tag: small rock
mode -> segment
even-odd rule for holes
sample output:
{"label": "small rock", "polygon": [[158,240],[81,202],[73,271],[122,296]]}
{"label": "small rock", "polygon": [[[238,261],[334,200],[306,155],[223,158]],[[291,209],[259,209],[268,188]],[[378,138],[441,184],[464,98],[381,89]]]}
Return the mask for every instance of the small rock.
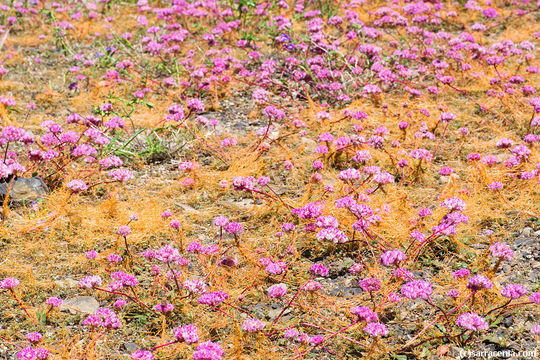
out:
{"label": "small rock", "polygon": [[56,280],[54,281],[55,285],[59,287],[60,288],[75,288],[78,286],[78,282],[75,280],[71,278],[65,278],[67,279],[60,280]]}
{"label": "small rock", "polygon": [[466,356],[466,351],[460,347],[452,346],[449,350],[448,354],[450,358],[456,359],[460,359]]}
{"label": "small rock", "polygon": [[525,227],[521,232],[521,234],[525,237],[531,237],[534,232],[534,230],[530,227]]}
{"label": "small rock", "polygon": [[316,146],[317,144],[317,142],[311,139],[306,137],[302,137],[301,140],[302,144],[307,145]]}
{"label": "small rock", "polygon": [[65,300],[64,302],[60,307],[60,311],[68,311],[72,313],[72,314],[76,314],[77,312],[85,314],[93,314],[99,307],[99,303],[94,297],[90,296],[80,296]]}
{"label": "small rock", "polygon": [[9,193],[9,200],[13,203],[19,203],[36,201],[45,197],[49,194],[50,190],[40,177],[27,178],[15,177],[12,184],[9,178],[4,182],[0,182],[0,199],[4,199],[11,184],[11,189]]}
{"label": "small rock", "polygon": [[304,146],[304,150],[306,154],[311,154],[314,152],[317,145],[317,144],[318,143],[313,140],[306,137],[302,137],[301,140],[301,141]]}
{"label": "small rock", "polygon": [[525,245],[533,244],[536,240],[534,238],[528,237],[518,237],[514,242],[514,244],[518,246]]}
{"label": "small rock", "polygon": [[139,349],[139,347],[138,345],[134,343],[129,342],[127,343],[122,344],[121,349],[129,353],[135,352],[135,351]]}
{"label": "small rock", "polygon": [[199,214],[200,212],[191,206],[187,204],[176,202],[175,205],[177,207],[183,211],[184,212],[188,213]]}
{"label": "small rock", "polygon": [[507,328],[513,325],[514,324],[514,320],[512,315],[510,315],[503,319],[502,324]]}
{"label": "small rock", "polygon": [[238,200],[226,200],[226,203],[235,207],[242,208],[240,209],[246,210],[250,210],[254,208],[254,206],[259,205],[251,199],[242,199]]}
{"label": "small rock", "polygon": [[344,274],[348,273],[348,269],[355,263],[353,259],[348,258],[340,259],[342,260],[337,260],[329,264],[331,275],[333,277],[340,276]]}
{"label": "small rock", "polygon": [[[282,311],[284,309],[280,306],[276,307],[271,308],[273,309],[268,310],[268,314],[267,318],[270,320],[274,320]],[[282,318],[290,313],[290,309],[286,309],[283,313]]]}
{"label": "small rock", "polygon": [[535,232],[534,231],[534,235],[537,237],[540,237],[540,230],[539,230]]}
{"label": "small rock", "polygon": [[475,243],[470,245],[471,248],[480,250],[484,250],[488,248],[488,244],[479,243]]}
{"label": "small rock", "polygon": [[353,287],[339,286],[335,288],[334,288],[329,291],[330,296],[341,297],[348,297],[358,295],[363,291],[359,288]]}
{"label": "small rock", "polygon": [[268,135],[268,139],[273,140],[275,140],[279,138],[280,132],[281,131],[277,130],[275,131],[271,131]]}

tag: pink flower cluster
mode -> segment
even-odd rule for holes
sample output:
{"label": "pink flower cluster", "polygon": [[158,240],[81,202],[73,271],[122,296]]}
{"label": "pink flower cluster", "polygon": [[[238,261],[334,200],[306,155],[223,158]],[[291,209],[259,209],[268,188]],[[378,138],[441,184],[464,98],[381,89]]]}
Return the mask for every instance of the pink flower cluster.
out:
{"label": "pink flower cluster", "polygon": [[107,308],[99,308],[93,315],[89,316],[81,323],[85,326],[96,327],[100,327],[110,329],[116,329],[121,328],[122,324],[115,313],[111,310]]}
{"label": "pink flower cluster", "polygon": [[489,249],[491,253],[492,256],[498,258],[503,259],[510,260],[513,258],[514,254],[512,250],[511,250],[509,246],[503,243],[497,242],[490,246]]}
{"label": "pink flower cluster", "polygon": [[206,293],[202,295],[198,298],[198,303],[201,304],[205,304],[214,307],[220,304],[229,298],[229,294],[223,291],[218,291],[216,292],[212,292]]}
{"label": "pink flower cluster", "polygon": [[493,283],[486,277],[482,275],[477,275],[471,278],[470,277],[468,284],[467,283],[467,288],[472,290],[473,291],[478,291],[484,289],[490,289],[493,287]]}
{"label": "pink flower cluster", "polygon": [[194,325],[191,324],[180,327],[173,328],[173,332],[174,336],[178,341],[188,343],[186,344],[191,344],[199,342],[198,328]]}
{"label": "pink flower cluster", "polygon": [[489,326],[485,319],[477,314],[472,312],[464,313],[459,316],[456,321],[457,325],[471,331],[476,331],[487,330]]}
{"label": "pink flower cluster", "polygon": [[364,306],[360,306],[358,307],[353,307],[350,309],[350,313],[357,316],[358,321],[364,321],[367,323],[378,322],[378,315],[369,308]]}
{"label": "pink flower cluster", "polygon": [[402,251],[398,250],[389,250],[382,254],[380,258],[380,263],[385,266],[397,265],[400,261],[404,261],[407,257]]}
{"label": "pink flower cluster", "polygon": [[18,279],[14,278],[7,278],[1,281],[0,282],[0,289],[6,289],[10,290],[16,287],[20,284],[20,281]]}
{"label": "pink flower cluster", "polygon": [[251,318],[247,318],[242,325],[242,330],[251,333],[257,332],[261,330],[265,327],[265,324],[261,321],[257,319]]}
{"label": "pink flower cluster", "polygon": [[433,292],[431,284],[429,282],[422,280],[414,280],[409,282],[402,286],[401,293],[404,296],[410,299],[415,299],[419,298],[427,300],[432,293]]}
{"label": "pink flower cluster", "polygon": [[219,344],[209,341],[199,344],[193,354],[193,360],[222,360],[224,353],[223,349]]}

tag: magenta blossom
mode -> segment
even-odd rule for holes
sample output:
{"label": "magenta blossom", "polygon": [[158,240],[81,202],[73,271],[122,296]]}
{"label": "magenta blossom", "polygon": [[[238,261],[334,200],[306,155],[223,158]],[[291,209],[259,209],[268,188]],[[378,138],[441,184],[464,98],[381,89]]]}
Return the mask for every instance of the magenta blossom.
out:
{"label": "magenta blossom", "polygon": [[359,306],[361,307],[353,307],[350,309],[350,313],[357,316],[359,322],[360,321],[364,321],[368,323],[377,322],[378,322],[378,317],[376,313],[374,312],[369,308],[364,306]]}
{"label": "magenta blossom", "polygon": [[399,262],[404,260],[407,258],[405,254],[402,251],[398,250],[389,250],[382,254],[380,258],[380,263],[385,266],[397,265]]}
{"label": "magenta blossom", "polygon": [[377,291],[381,289],[381,283],[379,279],[375,278],[364,278],[366,279],[359,280],[359,285],[362,289],[362,290],[366,292],[370,292]]}
{"label": "magenta blossom", "polygon": [[20,281],[18,279],[14,278],[7,278],[1,281],[0,282],[0,289],[6,289],[10,290],[16,287],[20,284]]}
{"label": "magenta blossom", "polygon": [[247,331],[245,332],[253,333],[259,331],[263,329],[265,325],[262,321],[255,319],[251,318],[247,318],[242,325],[242,330]]}
{"label": "magenta blossom", "polygon": [[402,287],[401,291],[402,295],[410,299],[415,299],[419,298],[427,300],[432,293],[432,288],[430,283],[426,281],[422,280],[414,280],[407,283]]}
{"label": "magenta blossom", "polygon": [[466,328],[467,330],[474,331],[487,330],[489,326],[485,319],[477,314],[471,312],[469,313],[465,313],[460,315],[456,321],[456,323],[458,326]]}
{"label": "magenta blossom", "polygon": [[525,287],[521,285],[517,284],[508,284],[508,285],[504,287],[501,291],[501,295],[510,299],[517,299],[525,295],[526,295],[527,291]]}
{"label": "magenta blossom", "polygon": [[222,360],[224,352],[220,345],[216,343],[210,342],[212,341],[207,341],[198,345],[193,355],[193,360]]}
{"label": "magenta blossom", "polygon": [[373,337],[377,337],[384,336],[388,335],[389,332],[385,325],[381,323],[377,322],[371,322],[366,325],[363,330],[367,333]]}
{"label": "magenta blossom", "polygon": [[199,341],[198,328],[194,325],[190,324],[181,327],[177,327],[173,329],[174,337],[178,340],[186,343],[189,344],[197,343]]}
{"label": "magenta blossom", "polygon": [[497,258],[509,260],[513,258],[514,254],[512,250],[511,250],[509,246],[503,243],[497,242],[490,246],[489,249],[491,253],[492,256]]}
{"label": "magenta blossom", "polygon": [[482,275],[477,275],[471,278],[470,277],[468,284],[467,283],[467,288],[472,290],[473,291],[478,291],[482,289],[489,289],[493,287],[493,283],[486,277]]}
{"label": "magenta blossom", "polygon": [[316,263],[318,264],[312,264],[309,270],[313,275],[326,276],[328,276],[329,272],[329,271],[324,265]]}

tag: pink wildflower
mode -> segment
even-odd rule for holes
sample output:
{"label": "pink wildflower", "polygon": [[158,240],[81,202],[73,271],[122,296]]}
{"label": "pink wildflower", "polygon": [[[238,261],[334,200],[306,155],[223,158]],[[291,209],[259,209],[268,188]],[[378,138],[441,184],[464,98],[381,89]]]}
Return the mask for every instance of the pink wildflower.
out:
{"label": "pink wildflower", "polygon": [[386,336],[389,332],[385,325],[381,323],[377,322],[372,322],[368,324],[364,328],[363,330],[370,335],[374,337]]}
{"label": "pink wildflower", "polygon": [[381,289],[381,284],[379,279],[375,278],[364,278],[366,279],[359,280],[359,285],[362,289],[362,290],[366,292],[370,292],[377,291]]}
{"label": "pink wildflower", "polygon": [[470,275],[470,271],[467,269],[460,269],[455,271],[454,271],[453,275],[454,279],[458,279],[467,277]]}
{"label": "pink wildflower", "polygon": [[478,291],[482,289],[489,289],[493,287],[493,283],[486,277],[482,275],[477,275],[471,278],[470,277],[468,284],[467,283],[467,288],[472,290],[473,291]]}
{"label": "pink wildflower", "polygon": [[117,232],[120,235],[124,237],[127,237],[127,235],[131,234],[131,230],[129,226],[125,225],[121,226],[120,226]]}
{"label": "pink wildflower", "polygon": [[410,299],[415,299],[419,298],[427,300],[432,293],[432,287],[430,283],[426,281],[422,280],[415,280],[407,283],[402,287],[401,292],[402,295]]}
{"label": "pink wildflower", "polygon": [[310,269],[309,270],[313,275],[326,276],[328,276],[329,272],[327,268],[324,265],[316,263],[316,264],[311,265]]}
{"label": "pink wildflower", "polygon": [[87,190],[89,188],[88,187],[84,181],[80,180],[72,180],[65,185],[75,193],[83,192]]}
{"label": "pink wildflower", "polygon": [[466,328],[467,330],[474,331],[487,330],[489,326],[487,322],[486,322],[484,318],[475,313],[470,312],[462,314],[457,318],[456,323],[458,326]]}
{"label": "pink wildflower", "polygon": [[251,318],[247,318],[242,325],[242,329],[247,332],[253,333],[259,331],[263,329],[265,325],[262,321],[255,319]]}
{"label": "pink wildflower", "polygon": [[393,265],[395,265],[401,261],[405,260],[406,256],[402,251],[398,250],[389,250],[382,254],[380,258],[380,263],[387,267]]}
{"label": "pink wildflower", "polygon": [[149,351],[145,350],[137,350],[130,355],[130,358],[134,360],[152,360],[154,359],[154,355]]}
{"label": "pink wildflower", "polygon": [[508,245],[500,242],[497,242],[490,246],[489,249],[491,253],[492,256],[498,258],[507,260],[511,260],[513,258],[514,254],[513,252]]}
{"label": "pink wildflower", "polygon": [[508,284],[508,285],[504,287],[501,291],[501,295],[508,298],[513,299],[518,299],[523,296],[526,295],[527,291],[524,286],[517,284]]}
{"label": "pink wildflower", "polygon": [[43,337],[41,333],[37,332],[31,332],[26,335],[26,339],[30,342],[35,344],[41,341]]}
{"label": "pink wildflower", "polygon": [[57,297],[51,297],[46,300],[46,304],[47,304],[53,307],[58,307],[63,304],[63,300]]}
{"label": "pink wildflower", "polygon": [[359,322],[360,321],[364,321],[368,323],[377,322],[378,322],[378,317],[376,313],[374,312],[369,308],[364,306],[359,306],[361,307],[353,307],[350,309],[350,313],[357,316]]}
{"label": "pink wildflower", "polygon": [[199,342],[198,328],[194,325],[191,324],[180,327],[177,327],[173,329],[173,331],[174,335],[177,340],[182,341],[188,344],[191,344]]}
{"label": "pink wildflower", "polygon": [[101,285],[101,277],[98,275],[90,275],[85,277],[80,281],[79,282],[79,287],[82,289],[92,289],[96,288]]}
{"label": "pink wildflower", "polygon": [[284,296],[288,292],[287,287],[287,285],[283,284],[276,284],[274,285],[273,285],[267,289],[268,295],[271,298],[280,298]]}
{"label": "pink wildflower", "polygon": [[222,360],[224,352],[220,345],[216,343],[210,342],[212,341],[207,341],[198,345],[193,355],[193,360]]}
{"label": "pink wildflower", "polygon": [[16,287],[20,284],[20,281],[18,279],[14,278],[7,278],[1,281],[0,282],[0,289],[12,289]]}

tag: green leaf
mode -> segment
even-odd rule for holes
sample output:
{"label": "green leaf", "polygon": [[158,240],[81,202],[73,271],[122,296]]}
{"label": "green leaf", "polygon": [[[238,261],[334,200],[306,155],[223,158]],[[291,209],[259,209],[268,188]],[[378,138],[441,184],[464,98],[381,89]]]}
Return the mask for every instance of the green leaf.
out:
{"label": "green leaf", "polygon": [[113,152],[113,153],[118,156],[131,157],[135,157],[136,155],[136,154],[132,152],[127,150],[120,149]]}
{"label": "green leaf", "polygon": [[38,322],[44,325],[46,324],[46,317],[47,317],[45,312],[44,311],[40,309],[39,311],[38,309],[36,316],[37,314]]}
{"label": "green leaf", "polygon": [[495,326],[500,323],[503,319],[503,318],[504,317],[500,316],[491,323],[490,326],[493,326],[491,327]]}

